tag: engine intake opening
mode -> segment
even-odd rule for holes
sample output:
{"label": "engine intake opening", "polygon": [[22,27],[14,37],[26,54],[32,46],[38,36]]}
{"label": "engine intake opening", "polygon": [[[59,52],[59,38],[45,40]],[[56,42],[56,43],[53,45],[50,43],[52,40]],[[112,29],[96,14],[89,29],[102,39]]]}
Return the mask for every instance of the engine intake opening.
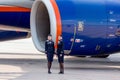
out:
{"label": "engine intake opening", "polygon": [[30,21],[31,28],[32,38],[35,45],[38,50],[43,52],[45,47],[45,42],[47,38],[48,34],[52,34],[52,37],[53,41],[56,41],[56,19],[53,7],[49,0],[36,0],[33,5],[31,12],[31,23]]}
{"label": "engine intake opening", "polygon": [[37,35],[41,46],[44,48],[44,44],[46,39],[47,39],[48,34],[50,34],[50,21],[48,11],[46,7],[43,3],[42,1],[40,4],[39,2],[39,4],[36,15],[36,25]]}

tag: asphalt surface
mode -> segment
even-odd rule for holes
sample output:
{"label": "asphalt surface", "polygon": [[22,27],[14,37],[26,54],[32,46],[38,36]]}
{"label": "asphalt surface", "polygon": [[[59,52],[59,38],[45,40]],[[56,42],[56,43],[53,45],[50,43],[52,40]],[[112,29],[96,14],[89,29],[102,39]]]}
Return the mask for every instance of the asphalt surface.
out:
{"label": "asphalt surface", "polygon": [[56,57],[54,57],[54,60],[52,68],[52,74],[47,74],[46,56],[42,53],[38,52],[33,45],[32,41],[31,39],[28,39],[24,40],[13,41],[1,42],[0,45],[0,80],[120,80],[120,53],[114,54],[109,57],[105,59],[96,58],[92,58],[86,57],[88,58],[83,58],[67,56],[65,58],[65,74],[62,75],[58,74],[59,70],[59,66]]}

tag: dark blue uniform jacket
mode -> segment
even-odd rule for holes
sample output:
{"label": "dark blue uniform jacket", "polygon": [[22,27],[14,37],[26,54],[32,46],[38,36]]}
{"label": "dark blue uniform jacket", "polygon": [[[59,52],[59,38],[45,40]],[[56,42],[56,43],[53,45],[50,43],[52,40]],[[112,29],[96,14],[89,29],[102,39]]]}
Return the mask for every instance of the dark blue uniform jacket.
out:
{"label": "dark blue uniform jacket", "polygon": [[53,61],[54,53],[55,53],[54,50],[55,52],[54,43],[52,40],[47,40],[45,43],[45,51],[47,55],[47,58],[48,62],[52,62]]}
{"label": "dark blue uniform jacket", "polygon": [[64,63],[64,52],[63,41],[61,40],[58,41],[57,49],[58,61],[60,63]]}

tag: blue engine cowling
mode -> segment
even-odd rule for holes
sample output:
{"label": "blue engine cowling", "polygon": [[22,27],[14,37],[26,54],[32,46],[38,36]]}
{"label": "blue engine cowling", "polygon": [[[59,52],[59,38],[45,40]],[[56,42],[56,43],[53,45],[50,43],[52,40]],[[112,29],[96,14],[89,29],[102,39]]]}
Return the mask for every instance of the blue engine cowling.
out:
{"label": "blue engine cowling", "polygon": [[57,44],[57,39],[58,35],[62,34],[63,36],[64,46],[65,52],[66,54],[75,55],[95,55],[110,54],[114,52],[120,51],[120,26],[120,1],[118,0],[72,0],[36,0],[33,5],[31,15],[31,28],[33,40],[35,44],[35,45],[39,51],[44,51],[44,43],[46,39],[48,34],[50,33],[53,35],[53,39]]}

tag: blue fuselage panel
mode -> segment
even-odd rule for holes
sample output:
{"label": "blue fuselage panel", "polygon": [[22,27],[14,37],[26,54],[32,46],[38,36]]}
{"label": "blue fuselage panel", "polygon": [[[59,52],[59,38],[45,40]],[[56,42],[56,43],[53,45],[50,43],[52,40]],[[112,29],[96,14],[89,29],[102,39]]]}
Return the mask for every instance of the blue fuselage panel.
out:
{"label": "blue fuselage panel", "polygon": [[[62,23],[62,32],[64,41],[66,45],[65,46],[65,50],[69,50],[72,52],[69,54],[74,55],[92,55],[109,54],[115,52],[120,51],[120,41],[119,36],[116,36],[116,33],[119,28],[118,27],[120,24],[120,2],[117,0],[118,1],[106,0],[68,0],[56,0],[57,3],[60,11]],[[81,26],[79,26],[80,24],[78,23],[82,23]],[[83,30],[81,30],[79,29],[83,28]],[[74,41],[71,40],[73,39]]]}

